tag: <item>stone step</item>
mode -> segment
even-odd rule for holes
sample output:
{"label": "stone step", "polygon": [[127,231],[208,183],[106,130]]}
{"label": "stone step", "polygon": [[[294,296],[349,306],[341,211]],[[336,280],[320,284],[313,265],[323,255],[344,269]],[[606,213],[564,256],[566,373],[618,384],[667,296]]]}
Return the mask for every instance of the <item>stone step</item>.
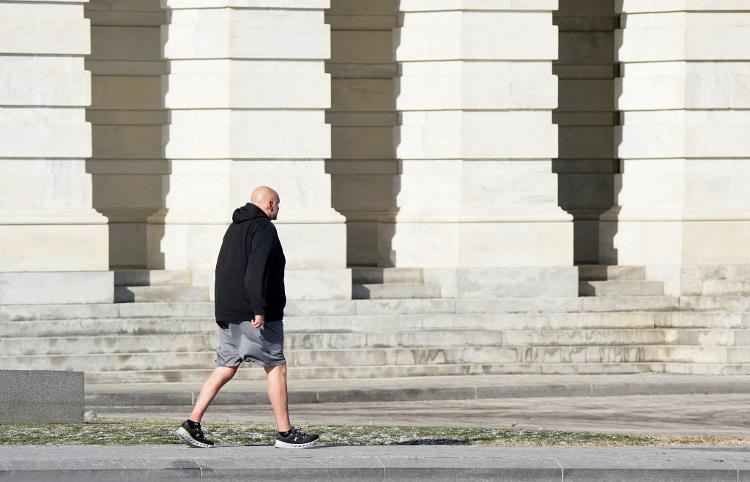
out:
{"label": "stone step", "polygon": [[[707,296],[686,296],[678,298],[663,296],[624,296],[618,297],[540,298],[460,299],[348,300],[306,301],[289,301],[284,316],[317,316],[423,314],[448,313],[470,314],[493,313],[549,313],[659,311],[726,311],[736,313],[750,313],[750,297],[734,296],[711,297]],[[97,304],[37,305],[0,305],[0,321],[25,320],[44,320],[161,317],[212,317],[214,313],[213,302],[183,301],[171,302]]]}
{"label": "stone step", "polygon": [[[336,331],[320,332],[287,332],[284,347],[288,350],[334,350],[364,348],[395,348],[468,347],[483,348],[495,346],[519,347],[524,346],[634,346],[657,345],[706,346],[750,346],[750,330],[656,329],[624,329],[596,330],[406,330],[389,333],[371,333]],[[214,350],[218,343],[216,332],[212,330],[199,333],[140,335],[107,335],[85,336],[0,338],[0,353],[6,356],[41,356],[142,353],[157,352],[185,352]]]}
{"label": "stone step", "polygon": [[209,317],[214,315],[214,307],[213,302],[155,302],[153,303],[129,303],[95,304],[21,305],[0,305],[0,321],[87,319],[92,319],[152,317]]}
{"label": "stone step", "polygon": [[472,313],[530,312],[534,311],[545,312],[593,312],[616,311],[635,311],[654,310],[658,311],[677,310],[680,305],[680,301],[677,297],[661,296],[619,296],[615,297],[590,297],[568,298],[513,298],[491,299],[460,299],[456,301],[457,312]]}
{"label": "stone step", "polygon": [[727,265],[703,266],[698,269],[700,272],[702,279],[709,280],[743,281],[750,280],[750,264],[739,264],[735,265]]}
{"label": "stone step", "polygon": [[[412,329],[461,329],[466,330],[497,329],[520,329],[643,328],[682,326],[700,328],[741,328],[750,326],[750,321],[743,323],[743,315],[701,312],[691,313],[647,312],[557,313],[533,313],[466,314],[441,313],[408,315],[356,315],[289,317],[285,320],[285,330],[385,332]],[[160,317],[140,318],[87,319],[0,321],[0,337],[47,336],[76,336],[116,334],[147,334],[213,331],[217,328],[213,318]]]}
{"label": "stone step", "polygon": [[[477,364],[376,366],[303,367],[289,367],[288,378],[292,380],[313,379],[382,378],[394,378],[424,376],[445,376],[495,374],[499,375],[522,374],[575,374],[582,373],[605,374],[623,374],[650,373],[655,364],[644,363],[562,364]],[[188,382],[202,382],[212,373],[212,367],[196,369],[180,370],[101,371],[85,372],[85,384]],[[235,376],[235,380],[266,380],[263,370],[248,366],[240,369]]]}
{"label": "stone step", "polygon": [[744,313],[720,311],[678,311],[667,313],[661,313],[655,316],[655,327],[674,328],[739,328],[750,327],[750,313]]}
{"label": "stone step", "polygon": [[138,286],[175,285],[190,286],[192,283],[192,276],[189,271],[179,270],[157,270],[135,269],[128,269],[124,270],[115,270],[114,273],[115,286],[119,287]]}
{"label": "stone step", "polygon": [[[719,347],[652,345],[644,346],[588,346],[455,347],[346,349],[342,350],[287,350],[284,355],[291,366],[315,367],[446,364],[551,363],[622,363],[645,362],[716,363],[750,363],[750,347]],[[215,350],[191,352],[165,352],[100,355],[20,356],[0,356],[0,365],[7,369],[71,370],[85,371],[170,370],[191,369],[212,366],[215,356]]]}
{"label": "stone step", "polygon": [[662,282],[652,281],[616,280],[618,281],[583,281],[579,283],[579,294],[582,296],[664,296],[664,287]]}
{"label": "stone step", "polygon": [[711,296],[736,295],[750,295],[750,281],[724,280],[704,280],[702,291],[704,295]]}
{"label": "stone step", "polygon": [[679,305],[681,310],[688,310],[723,311],[743,313],[750,312],[750,297],[746,297],[739,295],[732,295],[728,296],[682,296],[679,300]]}
{"label": "stone step", "polygon": [[390,268],[368,267],[353,267],[352,270],[352,281],[356,284],[397,283],[423,283],[423,271],[419,268]]}
{"label": "stone step", "polygon": [[105,335],[145,335],[187,333],[202,333],[215,331],[217,326],[213,318],[172,318],[163,317],[159,318],[70,319],[60,320],[20,321],[0,321],[0,339],[16,337],[73,337]]}
{"label": "stone step", "polygon": [[579,275],[579,280],[584,281],[630,280],[646,280],[646,271],[644,266],[624,266],[602,265],[578,265]]}
{"label": "stone step", "polygon": [[205,287],[179,286],[169,285],[159,285],[155,286],[123,286],[115,287],[115,303],[125,303],[134,302],[138,303],[147,302],[192,301],[209,301],[209,288]]}
{"label": "stone step", "polygon": [[[722,376],[680,375],[645,373],[641,374],[607,375],[465,375],[389,378],[351,378],[294,380],[290,382],[290,403],[298,404],[305,403],[388,402],[399,401],[505,399],[563,397],[711,394],[750,394],[750,376]],[[86,384],[85,403],[87,407],[106,407],[181,406],[190,405],[198,395],[201,387],[201,382]],[[268,405],[265,383],[235,379],[219,393],[213,405]]]}
{"label": "stone step", "polygon": [[[446,313],[403,315],[358,315],[291,317],[285,318],[286,331],[344,331],[374,333],[408,330],[452,329],[467,330],[613,329],[688,328],[721,329],[750,329],[750,314],[718,312],[684,312],[630,311],[632,312],[512,313],[478,314],[456,314]],[[0,321],[0,337],[38,337],[114,335],[134,334],[138,335],[211,332],[217,330],[213,317],[196,318],[180,317],[143,317],[139,318],[105,318],[23,321]]]}
{"label": "stone step", "polygon": [[440,286],[433,284],[409,283],[388,283],[386,284],[354,284],[352,287],[352,295],[353,299],[365,300],[368,299],[420,299],[439,298],[441,294]]}
{"label": "stone step", "polygon": [[[294,380],[309,379],[394,378],[424,376],[490,375],[538,374],[559,375],[603,375],[649,373],[666,373],[684,375],[750,375],[750,364],[674,363],[655,362],[647,363],[604,363],[494,364],[412,365],[390,366],[290,367],[287,378]],[[85,384],[122,383],[202,382],[212,373],[212,368],[180,370],[166,370],[85,372]],[[235,374],[235,380],[265,380],[265,375],[263,370],[252,367],[244,367]]]}

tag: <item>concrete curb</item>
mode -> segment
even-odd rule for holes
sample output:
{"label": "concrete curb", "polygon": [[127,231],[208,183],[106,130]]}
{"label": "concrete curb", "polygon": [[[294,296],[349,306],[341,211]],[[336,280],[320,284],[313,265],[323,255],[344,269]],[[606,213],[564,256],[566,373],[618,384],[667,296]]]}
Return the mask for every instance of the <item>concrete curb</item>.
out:
{"label": "concrete curb", "polygon": [[598,480],[659,481],[710,480],[746,480],[750,475],[750,450],[725,447],[697,448],[662,447],[636,448],[586,448],[516,447],[508,448],[437,446],[327,447],[310,450],[284,451],[270,447],[248,446],[198,450],[180,446],[166,446],[50,447],[30,446],[0,447],[0,480],[68,481],[161,480],[176,478],[183,480],[392,480],[532,480],[537,481]]}
{"label": "concrete curb", "polygon": [[[519,376],[517,381],[490,382],[476,383],[480,377],[437,377],[430,381],[428,376],[417,381],[409,378],[393,380],[392,387],[372,386],[373,380],[322,380],[317,383],[321,388],[315,388],[313,382],[299,388],[290,387],[289,400],[295,404],[325,403],[492,399],[511,398],[615,396],[642,395],[727,394],[750,394],[750,376],[726,377],[703,377],[650,375],[646,376],[593,377],[597,381],[593,382],[585,377],[562,377],[558,380],[548,378],[538,383],[530,381],[528,376]],[[197,384],[189,386],[182,384],[172,388],[164,384],[121,384],[115,388],[88,386],[85,401],[87,407],[120,406],[180,406],[193,404],[200,388]],[[263,381],[234,386],[219,393],[214,404],[225,405],[244,405],[267,404],[267,398]]]}

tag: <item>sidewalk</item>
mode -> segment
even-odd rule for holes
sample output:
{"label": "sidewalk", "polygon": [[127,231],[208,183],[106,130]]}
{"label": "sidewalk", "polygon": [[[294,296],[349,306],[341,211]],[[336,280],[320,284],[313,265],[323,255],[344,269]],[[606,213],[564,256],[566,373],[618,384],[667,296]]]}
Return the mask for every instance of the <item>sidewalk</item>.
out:
{"label": "sidewalk", "polygon": [[607,480],[652,481],[716,480],[737,481],[750,479],[750,450],[724,447],[704,448],[512,448],[434,446],[330,447],[307,450],[283,450],[262,446],[226,447],[204,450],[180,446],[38,447],[0,447],[0,480],[72,481],[155,480],[345,480],[371,481],[380,480],[505,480],[526,481]]}
{"label": "sidewalk", "polygon": [[[750,394],[750,376],[706,376],[653,374],[649,373],[628,375],[484,375],[462,376],[320,380],[289,380],[290,404],[313,403],[374,402],[439,400],[468,400],[547,397],[708,394]],[[86,384],[86,406],[93,408],[107,406],[135,406],[192,405],[200,389],[200,383],[137,383],[131,384]],[[223,388],[214,404],[249,405],[267,403],[264,380],[254,381],[232,381]]]}

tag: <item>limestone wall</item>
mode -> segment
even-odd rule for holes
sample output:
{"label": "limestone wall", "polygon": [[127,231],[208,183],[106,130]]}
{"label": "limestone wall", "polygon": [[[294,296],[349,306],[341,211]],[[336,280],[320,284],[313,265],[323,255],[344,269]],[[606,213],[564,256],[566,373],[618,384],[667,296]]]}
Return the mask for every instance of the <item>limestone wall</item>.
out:
{"label": "limestone wall", "polygon": [[700,290],[700,286],[683,286],[682,274],[714,265],[750,264],[750,225],[749,220],[750,192],[747,188],[750,177],[750,119],[746,110],[750,105],[750,33],[750,7],[746,2],[695,0],[652,2],[641,0],[626,0],[620,4],[621,27],[616,36],[617,56],[623,67],[616,85],[617,108],[621,111],[621,125],[616,132],[617,155],[621,160],[621,173],[616,177],[615,194],[616,206],[602,216],[602,240],[611,239],[611,245],[602,245],[602,260],[608,263],[646,265],[650,277],[667,281],[667,291],[673,294]]}
{"label": "limestone wall", "polygon": [[[89,22],[84,17],[84,1],[53,0],[45,2],[0,2],[0,131],[0,286],[0,303],[60,302],[72,291],[71,301],[107,301],[112,299],[111,274],[104,271],[108,268],[108,248],[106,219],[92,208],[91,177],[86,171],[85,160],[91,153],[91,127],[85,118],[85,109],[90,101],[90,75],[84,68],[84,56],[89,53]],[[64,287],[59,287],[62,272],[78,271]]]}
{"label": "limestone wall", "polygon": [[331,157],[330,126],[325,123],[325,110],[330,107],[330,77],[323,68],[330,55],[330,30],[324,21],[324,11],[329,5],[328,0],[240,0],[220,2],[209,0],[167,0],[169,21],[162,29],[163,54],[169,67],[162,79],[162,91],[169,121],[163,133],[164,153],[171,171],[164,209],[149,218],[149,267],[173,269],[191,269],[199,281],[210,282],[222,237],[234,209],[248,202],[252,187],[265,184],[275,187],[281,195],[281,210],[277,225],[287,256],[289,298],[349,298],[351,291],[351,276],[346,268],[345,219],[331,207],[330,176],[324,172],[324,159]]}
{"label": "limestone wall", "polygon": [[[397,199],[398,210],[392,244],[392,261],[396,266],[429,268],[440,280],[445,294],[471,297],[565,295],[577,294],[573,256],[573,226],[570,216],[558,206],[557,183],[550,159],[557,157],[558,133],[551,114],[557,105],[557,80],[552,71],[552,63],[558,56],[558,32],[551,19],[559,3],[555,0],[532,0],[525,2],[442,1],[429,3],[406,0],[399,2],[400,17],[394,40],[399,70],[396,105],[400,121],[395,133],[396,155],[401,164],[400,187]],[[518,286],[535,286],[528,292]]]}

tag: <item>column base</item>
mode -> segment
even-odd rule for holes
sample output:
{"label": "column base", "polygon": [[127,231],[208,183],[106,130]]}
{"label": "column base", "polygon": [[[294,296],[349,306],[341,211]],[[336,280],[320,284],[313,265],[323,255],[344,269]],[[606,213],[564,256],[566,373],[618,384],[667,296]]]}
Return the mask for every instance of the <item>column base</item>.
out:
{"label": "column base", "polygon": [[572,297],[578,297],[578,269],[574,266],[552,266],[542,267],[530,266],[532,267],[448,268],[423,268],[424,282],[441,285],[441,293],[443,297],[483,299],[502,298]]}
{"label": "column base", "polygon": [[[13,223],[3,224],[4,220],[0,222],[0,244],[3,248],[0,252],[0,271],[16,272],[73,271],[96,271],[109,269],[108,236],[108,229],[105,218],[100,216],[97,220],[98,224],[89,223],[91,218],[84,218],[80,220],[71,220],[69,224],[58,224],[51,221],[48,225],[37,219],[30,219],[28,224]],[[86,221],[86,224],[77,224],[81,221]]]}
{"label": "column base", "polygon": [[110,271],[59,271],[57,272],[0,272],[0,305],[35,304],[68,304],[91,303],[114,303],[114,273]]}
{"label": "column base", "polygon": [[[569,217],[560,220],[549,217],[518,216],[518,219],[493,219],[479,222],[461,221],[444,222],[427,219],[416,222],[397,220],[393,228],[394,233],[391,242],[381,244],[390,247],[391,253],[381,253],[381,264],[387,260],[395,267],[441,267],[445,266],[512,267],[538,266],[542,267],[573,266],[573,224]],[[387,225],[383,224],[380,231],[387,232]]]}
{"label": "column base", "polygon": [[[287,299],[291,301],[330,300],[350,300],[352,296],[352,277],[351,270],[346,268],[324,269],[285,269],[285,287]],[[207,286],[210,290],[210,299],[214,301],[215,273],[215,268],[194,268],[191,270],[193,286]]]}
{"label": "column base", "polygon": [[287,299],[291,301],[326,300],[352,300],[352,278],[351,269],[345,268],[338,269],[293,269],[285,271],[285,284]]}
{"label": "column base", "polygon": [[750,243],[750,221],[741,219],[733,220],[710,219],[719,217],[715,214],[701,216],[694,214],[687,214],[669,219],[665,216],[653,219],[625,219],[614,209],[603,216],[600,225],[600,260],[601,264],[646,266],[648,280],[664,282],[666,294],[674,296],[700,293],[704,279],[718,279],[711,274],[719,272],[725,267],[750,265],[750,254],[742,248]]}

